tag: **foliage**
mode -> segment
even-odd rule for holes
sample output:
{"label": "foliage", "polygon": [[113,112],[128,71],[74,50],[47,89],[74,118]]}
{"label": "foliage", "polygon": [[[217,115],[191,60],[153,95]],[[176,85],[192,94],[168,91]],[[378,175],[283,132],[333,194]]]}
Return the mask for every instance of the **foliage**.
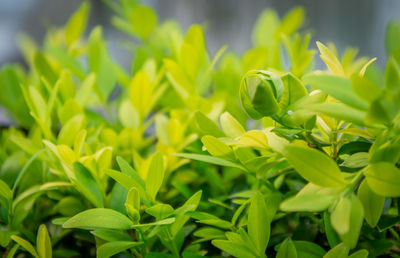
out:
{"label": "foliage", "polygon": [[127,69],[118,64],[109,53],[101,27],[95,27],[85,37],[90,5],[85,1],[63,27],[50,29],[42,46],[38,46],[26,35],[19,42],[29,68],[13,63],[0,69],[0,103],[13,125],[0,127],[0,247],[5,257],[23,254],[39,257],[109,257],[121,253],[136,257],[176,257],[193,258],[202,256],[269,257],[370,257],[399,255],[400,137],[400,24],[394,20],[387,26],[386,41],[389,61],[383,71],[371,60],[356,57],[357,50],[349,47],[340,57],[333,44],[316,43],[327,70],[314,70],[314,50],[309,48],[310,34],[299,32],[303,25],[304,10],[297,7],[281,18],[271,9],[263,11],[253,30],[254,46],[241,55],[227,51],[223,45],[213,58],[207,51],[203,29],[200,25],[192,25],[185,34],[174,21],[160,22],[152,8],[135,1],[121,0],[117,2],[106,0],[106,4],[116,13],[110,23],[132,38],[123,44],[132,55],[132,65]]}

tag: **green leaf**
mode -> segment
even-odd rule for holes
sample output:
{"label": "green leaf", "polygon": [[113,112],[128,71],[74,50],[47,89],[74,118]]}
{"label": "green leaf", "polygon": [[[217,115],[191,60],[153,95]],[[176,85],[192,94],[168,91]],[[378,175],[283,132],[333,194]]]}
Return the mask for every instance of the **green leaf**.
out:
{"label": "green leaf", "polygon": [[325,73],[313,73],[307,75],[303,77],[303,80],[314,88],[319,89],[330,95],[336,99],[342,101],[343,103],[360,110],[365,110],[368,108],[368,104],[356,96],[352,90],[351,81],[348,79],[341,77]]}
{"label": "green leaf", "polygon": [[354,123],[359,125],[363,125],[365,124],[364,120],[366,119],[366,113],[362,111],[355,109],[343,104],[339,103],[323,103],[319,104],[313,104],[307,105],[303,108],[313,111],[323,115],[326,115],[339,120],[342,120]]}
{"label": "green leaf", "polygon": [[389,56],[393,56],[396,60],[398,63],[400,60],[400,22],[396,20],[391,20],[388,24],[386,28],[386,34],[385,41],[386,51],[388,55]]}
{"label": "green leaf", "polygon": [[153,226],[166,225],[173,224],[176,220],[176,218],[167,218],[162,220],[150,223],[142,224],[136,224],[131,227],[133,228],[139,228]]}
{"label": "green leaf", "polygon": [[267,217],[267,210],[265,202],[263,195],[257,192],[252,198],[249,209],[248,214],[248,222],[247,226],[249,235],[252,241],[257,248],[260,255],[265,253],[265,250],[268,244],[270,233],[270,223],[273,219]]}
{"label": "green leaf", "polygon": [[332,226],[336,231],[339,235],[343,235],[349,232],[350,228],[350,221],[351,209],[352,209],[351,205],[351,201],[350,199],[345,197],[341,197],[338,202],[335,208],[331,214],[331,224]]}
{"label": "green leaf", "polygon": [[52,246],[49,234],[45,225],[42,224],[39,228],[37,236],[37,251],[40,258],[52,258]]}
{"label": "green leaf", "polygon": [[368,103],[372,102],[381,95],[381,89],[374,84],[366,77],[362,76],[359,74],[353,74],[351,77],[352,89],[356,95]]}
{"label": "green leaf", "polygon": [[4,181],[0,179],[0,196],[4,197],[7,200],[11,200],[13,195],[12,191],[8,185],[8,184],[4,182]]}
{"label": "green leaf", "polygon": [[76,92],[75,99],[79,105],[80,104],[82,106],[86,105],[89,100],[95,84],[96,79],[96,75],[93,73],[92,73],[88,75]]}
{"label": "green leaf", "polygon": [[58,76],[50,64],[47,58],[43,53],[39,52],[35,52],[33,57],[34,67],[37,73],[45,78],[47,82],[49,82],[52,87],[56,82],[58,78]]}
{"label": "green leaf", "polygon": [[280,247],[277,253],[276,258],[298,258],[296,248],[294,244],[290,238],[286,238],[280,245]]}
{"label": "green leaf", "polygon": [[115,170],[109,169],[103,169],[104,173],[111,177],[123,187],[128,190],[129,190],[134,187],[139,191],[140,196],[146,200],[147,200],[146,195],[144,188],[141,183],[140,183],[134,178]]}
{"label": "green leaf", "polygon": [[106,241],[112,242],[119,241],[132,241],[132,239],[127,232],[122,231],[118,230],[106,229],[98,229],[90,232],[97,237]]}
{"label": "green leaf", "polygon": [[115,72],[115,65],[107,49],[107,45],[105,41],[102,37],[102,31],[101,27],[95,27],[92,31],[89,37],[88,44],[88,61],[90,70],[95,74],[96,84],[96,89],[101,101],[105,102],[108,98],[112,90],[114,89],[117,78]]}
{"label": "green leaf", "polygon": [[124,100],[121,104],[121,105],[118,112],[119,121],[120,120],[122,125],[125,127],[131,128],[138,129],[140,122],[140,118],[138,112],[129,100]]}
{"label": "green leaf", "polygon": [[85,117],[82,113],[75,116],[68,120],[68,121],[62,128],[58,136],[58,143],[60,144],[64,144],[68,146],[73,146],[76,137],[79,131],[80,131],[84,128],[86,124],[86,119]]}
{"label": "green leaf", "polygon": [[400,68],[398,64],[394,58],[389,58],[389,60],[386,66],[385,73],[385,85],[386,89],[393,90],[399,89],[400,87]]}
{"label": "green leaf", "polygon": [[130,13],[130,21],[132,25],[133,29],[140,37],[144,39],[148,38],[151,33],[154,29],[156,25],[157,21],[157,17],[155,13],[150,7],[143,5],[138,5],[133,8],[131,15]]}
{"label": "green leaf", "polygon": [[400,197],[400,170],[394,165],[390,163],[386,162],[379,162],[369,165],[364,171],[368,185],[372,191],[379,195],[387,197]]}
{"label": "green leaf", "polygon": [[342,165],[343,166],[350,168],[360,168],[364,167],[368,165],[368,153],[366,152],[357,152],[359,153],[355,153],[345,159]]}
{"label": "green leaf", "polygon": [[[122,172],[123,173],[130,176],[143,188],[145,187],[145,183],[138,173],[128,164],[128,162],[121,157],[117,155],[116,159],[119,166]],[[128,191],[130,189],[129,187]]]}
{"label": "green leaf", "polygon": [[339,244],[327,252],[323,257],[324,258],[343,258],[347,257],[349,250],[349,249],[347,246],[342,243]]}
{"label": "green leaf", "polygon": [[72,228],[89,229],[87,230],[96,229],[112,229],[127,230],[133,228],[133,222],[128,218],[124,215],[118,212],[111,209],[101,208],[95,208],[86,210],[74,216],[66,221],[63,225],[64,228]]}
{"label": "green leaf", "polygon": [[128,249],[130,249],[137,246],[143,245],[143,242],[120,241],[119,241],[114,241],[112,242],[106,243],[102,245],[97,248],[97,257],[100,258],[107,258],[122,252]]}
{"label": "green leaf", "polygon": [[241,124],[228,112],[224,112],[220,117],[220,123],[223,130],[226,135],[232,138],[236,138],[240,136],[245,133],[245,130]]}
{"label": "green leaf", "polygon": [[325,211],[323,215],[324,223],[324,227],[326,236],[330,247],[332,248],[334,247],[341,242],[339,237],[335,230],[333,228],[330,221],[330,213],[327,211]]}
{"label": "green leaf", "polygon": [[195,211],[200,203],[202,194],[202,190],[199,190],[194,194],[180,207],[175,210],[176,218],[177,218],[173,225],[171,227],[171,232],[175,237],[189,219],[190,218],[186,213],[191,211]]}
{"label": "green leaf", "polygon": [[324,195],[320,193],[311,193],[298,195],[285,200],[280,204],[280,210],[288,212],[297,212],[301,211],[312,212],[320,212],[326,210],[332,203],[335,197],[328,195]]}
{"label": "green leaf", "polygon": [[20,246],[19,244],[15,244],[10,250],[9,248],[9,251],[6,257],[7,258],[11,258],[15,257],[15,254],[17,250],[18,250]]}
{"label": "green leaf", "polygon": [[215,123],[210,119],[202,113],[200,111],[196,111],[198,112],[195,112],[195,119],[200,130],[200,132],[204,134],[205,135],[210,135],[216,137],[224,137],[225,135],[222,131],[217,125],[216,123]]}
{"label": "green leaf", "polygon": [[351,204],[351,208],[349,212],[350,214],[349,229],[347,233],[342,232],[338,232],[341,239],[346,246],[350,249],[354,248],[357,244],[364,218],[364,212],[363,207],[359,199],[353,194],[352,194],[350,198]]}
{"label": "green leaf", "polygon": [[316,244],[311,242],[305,241],[293,241],[293,243],[295,246],[297,253],[297,257],[300,258],[319,258],[324,256],[326,252],[323,248]]}
{"label": "green leaf", "polygon": [[196,160],[205,162],[217,165],[231,167],[237,168],[244,171],[247,171],[246,168],[241,165],[237,163],[235,163],[222,159],[219,158],[206,155],[197,154],[179,153],[175,153],[171,155],[173,155],[178,157]]}
{"label": "green leaf", "polygon": [[146,182],[146,192],[148,193],[152,200],[155,200],[155,198],[162,184],[164,179],[164,175],[163,158],[162,154],[158,152],[152,158],[147,175]]}
{"label": "green leaf", "polygon": [[298,173],[307,180],[314,184],[324,187],[340,187],[345,183],[342,175],[339,168],[333,160],[326,155],[319,151],[308,147],[305,147],[292,144],[287,144],[283,150],[283,154],[291,165],[295,168]]}
{"label": "green leaf", "polygon": [[132,79],[129,90],[129,96],[132,104],[136,110],[141,120],[145,119],[152,106],[153,102],[154,94],[154,85],[151,81],[149,76],[145,70],[139,70]]}
{"label": "green leaf", "polygon": [[32,109],[31,111],[43,122],[47,121],[46,120],[47,103],[45,101],[43,97],[39,91],[33,86],[29,86],[28,90],[29,90],[30,97],[32,104],[33,111]]}
{"label": "green leaf", "polygon": [[274,10],[270,9],[266,9],[260,14],[255,26],[254,26],[252,34],[252,38],[254,45],[258,46],[261,45],[266,45],[273,44],[276,36],[276,32],[278,29],[280,25],[280,23],[278,15]]}
{"label": "green leaf", "polygon": [[369,254],[369,253],[366,249],[363,249],[359,250],[355,252],[349,256],[347,257],[350,258],[367,258]]}
{"label": "green leaf", "polygon": [[88,18],[88,15],[90,10],[90,6],[88,1],[84,1],[80,6],[77,11],[73,14],[72,14],[65,27],[65,38],[68,45],[70,45],[79,40],[85,29]]}
{"label": "green leaf", "polygon": [[217,138],[213,136],[207,136],[209,135],[202,137],[202,139],[201,140],[208,152],[213,156],[221,158],[232,161],[235,161],[236,159],[234,155],[233,150],[224,143]]}
{"label": "green leaf", "polygon": [[35,249],[34,248],[29,242],[22,238],[18,236],[14,235],[10,237],[13,240],[28,251],[31,255],[37,258],[39,258],[39,256]]}
{"label": "green leaf", "polygon": [[367,222],[371,227],[375,227],[377,225],[383,211],[383,210],[385,199],[383,196],[378,195],[370,189],[366,180],[364,180],[360,185],[358,189],[358,196],[361,202],[364,209],[364,213],[365,219]]}
{"label": "green leaf", "polygon": [[154,217],[158,220],[164,219],[174,213],[174,209],[168,204],[157,204],[153,206],[146,209],[146,213],[147,213]]}
{"label": "green leaf", "polygon": [[90,171],[84,166],[80,163],[76,161],[73,165],[76,178],[76,182],[78,190],[83,193],[93,205],[97,207],[103,207],[103,195],[96,181]]}
{"label": "green leaf", "polygon": [[232,226],[231,222],[220,219],[204,219],[196,221],[196,223],[206,224],[209,225],[224,229],[228,229],[232,228]]}
{"label": "green leaf", "polygon": [[241,258],[251,258],[256,257],[248,247],[244,244],[233,243],[233,242],[226,240],[212,240],[212,244],[218,248],[236,257]]}
{"label": "green leaf", "polygon": [[302,7],[295,7],[287,13],[283,19],[279,27],[279,32],[286,35],[290,35],[297,31],[303,24],[305,17],[305,9]]}
{"label": "green leaf", "polygon": [[0,82],[2,93],[0,96],[0,105],[6,108],[18,122],[18,123],[25,127],[30,127],[33,120],[29,113],[28,107],[26,103],[21,89],[19,76],[17,70],[15,66],[5,65],[0,70]]}

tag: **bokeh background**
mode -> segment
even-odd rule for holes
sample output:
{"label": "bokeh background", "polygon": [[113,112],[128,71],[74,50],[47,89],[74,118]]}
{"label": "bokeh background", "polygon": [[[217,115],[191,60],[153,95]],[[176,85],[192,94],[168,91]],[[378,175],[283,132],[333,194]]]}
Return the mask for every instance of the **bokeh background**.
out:
{"label": "bokeh background", "polygon": [[[157,10],[160,20],[171,18],[177,19],[185,30],[190,24],[199,23],[206,25],[207,42],[210,53],[215,53],[218,48],[224,44],[228,44],[230,50],[240,53],[251,45],[251,32],[257,18],[264,8],[270,7],[276,9],[281,16],[296,5],[305,7],[307,15],[306,27],[313,32],[313,41],[319,40],[324,43],[331,41],[335,43],[340,52],[347,46],[358,46],[361,55],[378,58],[378,64],[385,64],[384,36],[386,24],[391,19],[395,18],[400,19],[400,0],[254,0],[143,0],[144,3],[152,6]],[[0,0],[0,65],[9,62],[23,62],[16,41],[18,33],[24,32],[33,37],[37,42],[41,42],[45,34],[46,29],[50,24],[62,26],[81,1],[77,0]],[[92,9],[89,28],[99,23],[105,27],[105,35],[109,42],[109,47],[114,59],[118,60],[120,63],[128,65],[130,61],[130,57],[124,53],[119,42],[122,35],[110,25],[111,11],[99,0],[92,0]]]}

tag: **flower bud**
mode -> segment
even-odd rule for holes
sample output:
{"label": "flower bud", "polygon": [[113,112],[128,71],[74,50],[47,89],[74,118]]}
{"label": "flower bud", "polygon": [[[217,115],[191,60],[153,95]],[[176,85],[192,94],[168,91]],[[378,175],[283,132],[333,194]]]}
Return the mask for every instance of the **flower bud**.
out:
{"label": "flower bud", "polygon": [[256,120],[260,119],[265,116],[272,116],[277,114],[280,110],[279,103],[284,91],[284,86],[282,81],[278,75],[268,71],[254,70],[249,72],[243,77],[240,88],[240,98],[243,108],[249,117]]}
{"label": "flower bud", "polygon": [[140,212],[139,214],[140,206],[140,196],[138,190],[134,187],[129,190],[125,204],[126,211],[131,220],[136,223],[139,222],[140,218]]}

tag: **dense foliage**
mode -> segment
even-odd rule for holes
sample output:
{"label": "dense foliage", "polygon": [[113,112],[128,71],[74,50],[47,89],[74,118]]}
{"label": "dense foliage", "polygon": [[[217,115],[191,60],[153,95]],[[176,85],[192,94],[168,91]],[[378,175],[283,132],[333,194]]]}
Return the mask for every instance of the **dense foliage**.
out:
{"label": "dense foliage", "polygon": [[193,24],[184,35],[178,24],[169,20],[161,23],[152,9],[135,1],[124,0],[104,1],[115,13],[111,24],[131,38],[121,44],[133,55],[129,71],[117,63],[110,54],[101,27],[95,27],[85,38],[85,29],[90,10],[89,2],[84,2],[63,27],[50,29],[41,47],[24,35],[19,41],[27,66],[9,64],[0,69],[0,103],[13,125],[0,128],[0,249],[4,257],[106,257],[114,255],[141,257],[175,257],[194,258],[203,256],[268,257],[291,258],[400,256],[400,168],[400,23],[389,23],[386,35],[388,62],[383,70],[374,63],[375,59],[357,58],[357,49],[349,48],[340,56],[333,44],[316,43],[320,56],[326,65],[327,71],[314,71],[315,51],[310,46],[311,35],[303,31],[304,10],[297,7],[281,18],[272,9],[263,11],[253,30],[254,46],[241,55],[226,51],[225,45],[212,57],[207,51],[202,26]]}

